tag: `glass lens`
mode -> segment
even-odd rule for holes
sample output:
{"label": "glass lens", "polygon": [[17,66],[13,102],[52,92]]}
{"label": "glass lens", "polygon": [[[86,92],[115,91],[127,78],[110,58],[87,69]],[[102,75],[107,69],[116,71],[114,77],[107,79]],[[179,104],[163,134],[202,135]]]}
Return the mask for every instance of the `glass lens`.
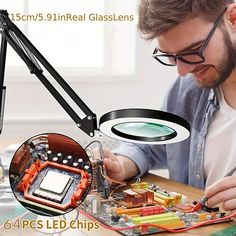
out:
{"label": "glass lens", "polygon": [[176,65],[176,62],[174,57],[172,56],[158,55],[157,57],[156,55],[156,60],[158,57],[158,61],[159,60],[165,64],[170,65]]}
{"label": "glass lens", "polygon": [[203,58],[198,54],[190,54],[186,55],[183,55],[177,56],[177,59],[179,59],[184,62],[196,63],[203,62]]}
{"label": "glass lens", "polygon": [[161,54],[159,55],[153,55],[154,58],[160,62],[166,65],[174,65],[175,67],[176,63],[177,65],[176,60],[180,60],[185,63],[193,64],[196,63],[200,63],[204,62],[204,57],[197,53],[193,53],[191,54],[181,54],[174,56]]}
{"label": "glass lens", "polygon": [[162,137],[168,136],[174,134],[175,132],[176,131],[167,126],[159,124],[154,123],[136,122],[125,122],[127,123],[123,123],[115,125],[113,128],[114,129],[122,133],[134,136],[151,138]]}

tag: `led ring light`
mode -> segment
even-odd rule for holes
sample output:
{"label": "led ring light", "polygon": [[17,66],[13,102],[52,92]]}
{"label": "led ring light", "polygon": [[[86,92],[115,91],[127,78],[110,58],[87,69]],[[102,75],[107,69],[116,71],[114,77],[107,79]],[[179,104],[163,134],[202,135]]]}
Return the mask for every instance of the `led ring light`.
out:
{"label": "led ring light", "polygon": [[156,144],[164,144],[175,143],[183,140],[189,137],[190,133],[190,126],[188,122],[184,119],[179,116],[166,112],[156,110],[140,109],[124,109],[105,113],[100,119],[99,129],[103,133],[108,136],[119,140],[137,143]]}

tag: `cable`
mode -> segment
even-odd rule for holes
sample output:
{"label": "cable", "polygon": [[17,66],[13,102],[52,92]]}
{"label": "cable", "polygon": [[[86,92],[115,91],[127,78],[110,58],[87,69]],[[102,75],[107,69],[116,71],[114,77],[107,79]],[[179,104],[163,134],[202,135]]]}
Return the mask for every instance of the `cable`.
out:
{"label": "cable", "polygon": [[112,197],[115,191],[124,186],[126,185],[119,185],[117,186],[110,192],[110,196]]}
{"label": "cable", "polygon": [[83,148],[85,149],[89,148],[88,147],[94,143],[98,143],[101,148],[102,146],[102,145],[100,141],[96,140],[93,141]]}
{"label": "cable", "polygon": [[94,143],[97,143],[99,146],[99,151],[102,162],[104,159],[104,154],[103,147],[101,142],[97,140],[95,140],[93,141],[83,148],[86,149],[91,145]]}
{"label": "cable", "polygon": [[[99,145],[99,149],[100,155],[102,162],[104,159],[104,154],[102,145],[100,141],[95,140],[93,141],[87,145],[84,149],[87,149],[90,153],[91,155],[92,151],[89,149],[87,148],[94,143],[98,143]],[[117,180],[115,180],[109,177],[103,173],[102,168],[103,167],[99,166],[101,171],[101,175],[106,179],[112,182],[113,183],[121,184],[125,186],[126,184],[126,182],[122,182]]]}
{"label": "cable", "polygon": [[[229,215],[218,219],[208,220],[183,229],[172,229],[155,224],[143,224],[139,225],[116,228],[115,227],[111,227],[102,223],[103,222],[99,222],[102,227],[108,229],[108,230],[119,231],[127,230],[132,229],[144,227],[152,227],[159,228],[165,231],[167,231],[171,233],[178,233],[185,232],[189,230],[197,228],[202,226],[207,225],[214,223],[222,222],[230,219],[234,217],[236,217],[236,213]],[[97,221],[96,219],[88,214],[81,210],[79,210],[81,214],[85,215],[85,216],[91,220],[96,221]]]}
{"label": "cable", "polygon": [[116,180],[113,179],[108,176],[104,175],[103,170],[102,172],[102,168],[103,167],[99,166],[100,168],[100,172],[103,178],[111,182],[112,183],[114,183],[119,184],[114,188],[116,189],[114,189],[110,192],[109,196],[112,196],[115,191],[120,188],[126,186],[126,182],[123,182]]}
{"label": "cable", "polygon": [[94,157],[92,150],[88,148],[86,148],[86,152],[89,152],[90,157],[91,155],[91,157],[93,161]]}

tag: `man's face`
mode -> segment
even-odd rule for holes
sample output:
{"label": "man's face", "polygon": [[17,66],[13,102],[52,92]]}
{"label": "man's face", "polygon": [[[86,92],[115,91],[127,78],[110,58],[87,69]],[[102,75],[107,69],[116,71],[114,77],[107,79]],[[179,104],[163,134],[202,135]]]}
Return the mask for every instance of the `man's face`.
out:
{"label": "man's face", "polygon": [[[205,62],[198,64],[187,64],[177,59],[177,69],[180,76],[184,76],[190,72],[196,80],[200,87],[212,88],[217,86],[229,78],[232,73],[235,69],[236,63],[236,45],[233,44],[228,33],[226,29],[222,25],[223,29],[217,28],[203,54],[205,58]],[[186,21],[178,25],[172,29],[164,33],[157,39],[158,43],[158,48],[161,52],[173,54],[178,53],[195,51],[200,48],[203,44],[208,34],[213,27],[213,23],[206,22],[200,18],[195,18]]]}

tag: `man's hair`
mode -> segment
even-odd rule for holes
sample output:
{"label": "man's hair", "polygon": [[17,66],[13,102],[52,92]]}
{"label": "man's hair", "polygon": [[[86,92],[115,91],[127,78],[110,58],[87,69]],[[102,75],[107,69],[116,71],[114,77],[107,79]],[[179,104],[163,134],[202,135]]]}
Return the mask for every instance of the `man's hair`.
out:
{"label": "man's hair", "polygon": [[225,9],[227,5],[234,2],[234,0],[140,0],[139,13],[139,18],[138,27],[140,31],[144,38],[151,40],[159,36],[163,33],[174,27],[185,20],[189,18],[200,17],[209,22],[215,21],[218,15]]}

